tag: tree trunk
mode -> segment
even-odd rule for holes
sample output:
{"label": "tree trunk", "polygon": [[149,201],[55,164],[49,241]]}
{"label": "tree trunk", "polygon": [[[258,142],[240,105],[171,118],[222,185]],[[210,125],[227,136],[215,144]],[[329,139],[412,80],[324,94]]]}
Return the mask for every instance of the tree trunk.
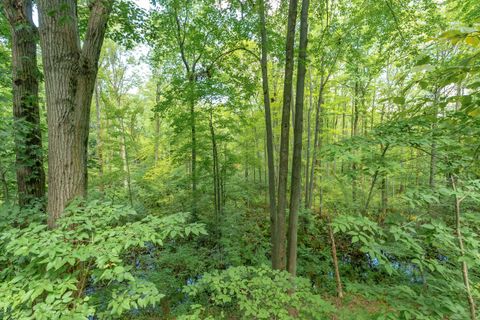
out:
{"label": "tree trunk", "polygon": [[328,231],[330,240],[331,248],[332,261],[333,263],[335,276],[337,293],[338,298],[342,299],[344,295],[343,290],[339,268],[337,254],[335,239],[333,231],[331,225],[331,219],[329,214],[327,214]]}
{"label": "tree trunk", "polygon": [[259,4],[258,8],[259,12],[261,37],[261,47],[262,51],[261,56],[262,85],[263,91],[263,97],[265,116],[266,140],[267,165],[268,173],[268,183],[269,187],[268,190],[269,198],[270,220],[271,224],[270,228],[272,248],[272,267],[276,267],[273,263],[275,255],[273,249],[275,246],[275,237],[276,215],[277,215],[276,208],[276,197],[275,193],[276,189],[275,176],[275,171],[273,143],[273,135],[271,113],[268,77],[267,56],[268,45],[267,38],[264,0],[259,0]]}
{"label": "tree trunk", "polygon": [[9,204],[10,202],[10,196],[8,184],[6,177],[7,170],[0,168],[0,182],[2,186],[3,192],[3,197],[4,203]]}
{"label": "tree trunk", "polygon": [[218,152],[215,133],[213,123],[213,110],[210,110],[210,116],[209,125],[210,129],[212,146],[213,174],[214,198],[214,211],[217,220],[222,211],[222,201],[220,176],[219,163]]}
{"label": "tree trunk", "polygon": [[[463,241],[463,237],[461,229],[461,211],[460,207],[462,199],[457,195],[456,179],[454,175],[450,175],[451,184],[452,188],[455,193],[455,230],[458,243],[460,251],[461,258],[465,258],[465,250]],[[468,266],[465,260],[462,260],[462,275],[464,283],[466,295],[469,307],[471,320],[476,320],[476,309],[474,300],[471,292]]]}
{"label": "tree trunk", "polygon": [[195,90],[195,75],[191,74],[189,77],[189,83],[190,95],[189,99],[190,107],[190,126],[192,143],[191,150],[191,164],[192,194],[192,216],[193,220],[197,220],[197,157],[197,134],[195,110],[195,96],[194,98]]}
{"label": "tree trunk", "polygon": [[437,163],[437,148],[436,143],[435,132],[437,128],[438,106],[438,101],[439,89],[436,89],[434,93],[434,99],[433,114],[434,120],[432,124],[432,138],[430,158],[429,182],[429,186],[431,190],[435,189],[436,161]]}
{"label": "tree trunk", "polygon": [[300,39],[298,61],[297,80],[295,105],[294,142],[292,165],[290,206],[288,234],[288,270],[292,276],[296,276],[297,262],[297,244],[298,222],[298,212],[300,207],[301,191],[302,188],[301,183],[302,170],[301,172],[302,156],[303,120],[304,98],[307,50],[308,26],[308,18],[309,0],[302,0],[302,6],[300,22]]}
{"label": "tree trunk", "polygon": [[290,0],[289,4],[286,43],[286,55],[284,84],[281,129],[280,151],[279,164],[278,198],[277,213],[277,218],[275,232],[276,238],[274,243],[272,264],[275,269],[285,269],[286,265],[286,261],[285,243],[286,239],[285,228],[285,214],[287,203],[287,190],[289,146],[290,116],[290,110],[292,99],[292,89],[294,66],[294,47],[296,20],[297,14],[298,0]]}
{"label": "tree trunk", "polygon": [[125,177],[124,183],[128,194],[130,205],[133,206],[133,196],[131,184],[131,178],[129,158],[127,146],[127,143],[126,132],[123,118],[120,118],[120,123],[122,134],[121,151],[121,155],[123,162],[123,166]]}
{"label": "tree trunk", "polygon": [[312,160],[311,164],[308,191],[308,196],[307,201],[305,205],[306,209],[311,208],[313,199],[314,181],[315,168],[318,164],[317,157],[317,153],[321,146],[321,137],[323,124],[322,113],[323,95],[325,82],[322,74],[320,85],[319,95],[316,108],[315,119],[315,123],[314,140]]}
{"label": "tree trunk", "polygon": [[49,214],[49,226],[54,228],[56,220],[61,216],[64,209],[73,198],[86,196],[87,190],[87,151],[91,102],[98,69],[98,61],[105,34],[108,18],[112,8],[113,1],[97,0],[92,2],[86,32],[82,47],[78,28],[77,5],[76,0],[38,0],[40,31],[40,40],[44,70],[49,136],[49,148],[48,155],[49,167],[48,180],[49,184],[47,210]]}
{"label": "tree trunk", "polygon": [[155,136],[154,137],[154,161],[155,165],[156,165],[159,159],[159,151],[160,131],[160,118],[159,114],[158,105],[160,102],[160,83],[157,83],[156,90],[156,107],[154,111]]}
{"label": "tree trunk", "polygon": [[310,187],[309,178],[310,178],[309,173],[310,166],[311,142],[311,115],[313,107],[313,84],[311,72],[310,71],[310,75],[309,98],[309,105],[307,117],[307,143],[306,154],[305,177],[305,195],[304,204],[305,208],[308,208],[309,194],[309,185]]}
{"label": "tree trunk", "polygon": [[[366,213],[369,207],[370,202],[373,195],[373,190],[375,186],[378,177],[379,171],[380,173],[380,168],[377,168],[372,178],[372,181],[369,190],[368,197],[367,197],[364,209],[365,214]],[[387,151],[389,147],[389,144],[386,144],[385,147],[381,146],[382,153],[381,154],[381,160],[382,162],[384,158]]]}
{"label": "tree trunk", "polygon": [[37,57],[36,53],[37,47],[36,40],[37,30],[32,20],[32,0],[8,0],[3,2],[4,11],[10,25],[12,40],[12,69],[14,131],[16,159],[16,171],[19,205],[23,207],[39,200],[43,202],[45,191],[45,175],[43,165],[43,156],[38,99],[38,77],[40,73],[37,67]]}
{"label": "tree trunk", "polygon": [[96,83],[95,88],[95,99],[96,113],[97,133],[97,152],[99,171],[98,173],[99,177],[99,186],[100,192],[103,197],[104,191],[104,186],[103,177],[104,173],[103,152],[103,139],[101,119],[101,108],[99,98],[99,92],[98,83]]}

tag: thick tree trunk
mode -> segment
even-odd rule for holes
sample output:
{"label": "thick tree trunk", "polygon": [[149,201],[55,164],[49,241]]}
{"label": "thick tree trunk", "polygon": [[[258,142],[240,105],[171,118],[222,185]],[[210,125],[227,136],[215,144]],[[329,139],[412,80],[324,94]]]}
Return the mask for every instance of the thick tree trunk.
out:
{"label": "thick tree trunk", "polygon": [[289,5],[287,30],[286,41],[286,55],[283,100],[281,127],[280,151],[279,164],[278,199],[277,212],[277,218],[275,232],[276,238],[274,243],[272,264],[275,269],[285,269],[286,265],[286,256],[285,243],[286,239],[285,226],[285,214],[287,203],[287,191],[288,169],[289,145],[290,117],[290,110],[292,99],[292,89],[294,66],[294,46],[295,34],[298,0],[290,0]]}
{"label": "thick tree trunk", "polygon": [[40,31],[40,39],[44,69],[47,109],[49,136],[49,149],[48,153],[49,167],[48,181],[49,185],[47,210],[49,214],[49,226],[53,227],[67,205],[74,197],[84,197],[87,192],[87,150],[89,127],[90,107],[98,69],[98,61],[104,38],[108,18],[111,11],[113,1],[97,0],[90,5],[90,13],[86,32],[82,47],[78,28],[77,5],[76,0],[38,0]]}
{"label": "thick tree trunk", "polygon": [[5,14],[9,22],[12,36],[13,105],[16,163],[16,171],[19,205],[24,206],[39,200],[43,202],[45,191],[45,175],[43,165],[42,145],[38,99],[38,81],[39,71],[37,67],[37,58],[36,51],[37,47],[36,36],[37,31],[32,19],[32,0],[5,0],[3,4]]}
{"label": "thick tree trunk", "polygon": [[[276,215],[277,215],[276,208],[276,197],[275,193],[276,189],[274,156],[273,143],[273,135],[271,113],[268,77],[268,57],[267,53],[268,47],[266,27],[265,10],[264,0],[259,0],[258,5],[260,25],[261,41],[261,47],[262,51],[261,56],[262,85],[263,91],[263,97],[265,116],[266,140],[267,167],[268,173],[268,184],[269,204],[271,228],[270,232],[271,234],[272,250],[275,246],[275,237]],[[274,252],[272,251],[272,265],[274,268],[273,262]]]}
{"label": "thick tree trunk", "polygon": [[300,28],[300,39],[298,61],[295,112],[294,135],[294,143],[292,164],[291,187],[290,208],[288,234],[288,270],[292,276],[296,276],[297,262],[297,244],[298,222],[298,212],[300,207],[301,191],[302,188],[301,183],[302,170],[301,172],[302,156],[303,120],[304,98],[307,50],[308,26],[308,18],[309,0],[302,0],[302,4]]}

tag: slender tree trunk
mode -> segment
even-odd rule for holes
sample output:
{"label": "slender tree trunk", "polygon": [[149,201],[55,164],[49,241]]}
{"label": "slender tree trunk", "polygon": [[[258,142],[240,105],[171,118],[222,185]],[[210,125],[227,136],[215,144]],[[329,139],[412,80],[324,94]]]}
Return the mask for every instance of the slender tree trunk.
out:
{"label": "slender tree trunk", "polygon": [[123,162],[123,167],[125,175],[125,185],[129,198],[130,205],[133,206],[133,196],[131,184],[131,178],[130,167],[128,151],[127,146],[126,132],[124,124],[123,118],[120,118],[120,122],[122,133],[122,137],[121,154]]}
{"label": "slender tree trunk", "polygon": [[212,148],[213,170],[214,197],[214,204],[216,217],[218,218],[222,211],[222,201],[220,176],[219,163],[218,152],[215,133],[213,123],[213,110],[211,110],[209,124],[211,136]]}
{"label": "slender tree trunk", "polygon": [[381,187],[381,213],[380,217],[378,221],[380,223],[382,223],[385,218],[387,213],[388,203],[388,187],[387,178],[385,174],[382,178]]}
{"label": "slender tree trunk", "polygon": [[0,168],[0,181],[2,185],[4,203],[9,204],[10,202],[10,196],[8,184],[6,177],[7,170]]}
{"label": "slender tree trunk", "polygon": [[438,101],[439,89],[436,89],[434,93],[434,101],[433,112],[434,120],[432,124],[432,138],[430,158],[429,185],[430,189],[435,189],[436,161],[437,163],[437,148],[436,143],[435,132],[437,127],[438,107]]}
{"label": "slender tree trunk", "polygon": [[159,159],[159,153],[160,133],[160,117],[159,113],[158,106],[160,102],[160,83],[157,83],[156,90],[156,107],[154,111],[154,123],[155,127],[154,146],[154,161],[155,165],[156,165]]}
{"label": "slender tree trunk", "polygon": [[49,214],[49,226],[54,228],[56,220],[61,216],[64,209],[73,198],[86,196],[87,191],[87,153],[89,126],[90,109],[98,68],[98,61],[113,0],[96,0],[91,3],[86,32],[81,46],[80,35],[78,27],[77,4],[76,0],[38,0],[38,6],[41,44],[44,72],[49,134],[48,169],[48,201],[47,210]]}
{"label": "slender tree trunk", "polygon": [[[462,232],[461,229],[461,207],[460,207],[462,199],[457,195],[456,178],[454,175],[450,175],[451,185],[453,190],[455,194],[455,230],[460,251],[461,258],[465,258],[465,251]],[[462,273],[465,289],[465,291],[469,307],[470,315],[470,320],[476,320],[476,308],[472,293],[471,291],[468,266],[465,260],[462,260]]]}
{"label": "slender tree trunk", "polygon": [[98,81],[95,86],[95,92],[94,90],[95,96],[96,117],[97,129],[97,152],[99,171],[98,173],[99,177],[99,188],[102,195],[104,194],[104,184],[103,177],[104,173],[103,152],[103,136],[101,118],[101,109],[99,95],[100,95],[98,85]]}
{"label": "slender tree trunk", "polygon": [[308,200],[305,205],[306,209],[311,208],[313,199],[314,181],[315,168],[318,164],[317,157],[318,150],[320,149],[321,145],[323,121],[322,111],[323,99],[324,86],[325,86],[324,76],[322,74],[320,85],[319,95],[316,107],[315,116],[315,123],[314,140],[312,160],[311,164],[308,191]]}
{"label": "slender tree trunk", "polygon": [[286,265],[286,255],[285,244],[286,240],[285,225],[285,214],[287,203],[287,196],[288,165],[289,149],[290,113],[290,108],[292,100],[292,89],[294,66],[294,51],[295,29],[297,13],[298,0],[290,0],[289,5],[286,41],[286,55],[284,85],[281,130],[279,169],[278,194],[277,217],[275,232],[274,252],[272,265],[276,269],[285,269]]}
{"label": "slender tree trunk", "polygon": [[16,159],[16,173],[18,193],[18,201],[20,206],[25,206],[39,200],[43,203],[45,192],[45,175],[43,165],[43,154],[38,99],[38,81],[39,71],[37,67],[37,30],[32,19],[32,0],[6,0],[2,2],[4,11],[10,26],[12,38],[12,68],[14,132]]}
{"label": "slender tree trunk", "polygon": [[[358,82],[355,82],[354,96],[352,112],[351,135],[353,137],[357,135],[358,127],[358,118],[359,114],[358,101],[358,95],[359,87]],[[352,203],[356,208],[357,196],[357,166],[355,162],[352,165]]]}
{"label": "slender tree trunk", "polygon": [[331,248],[332,262],[333,262],[336,284],[337,294],[338,298],[342,299],[344,295],[343,290],[341,278],[339,270],[338,260],[337,255],[336,244],[334,234],[331,225],[331,219],[329,214],[327,214],[328,231],[330,240]]}
{"label": "slender tree trunk", "polygon": [[[373,191],[378,177],[379,171],[380,173],[380,168],[377,168],[373,176],[369,191],[368,196],[365,203],[364,212],[367,212],[371,199],[373,195]],[[382,162],[389,147],[389,144],[386,144],[385,147],[382,146],[381,160]]]}
{"label": "slender tree trunk", "polygon": [[309,172],[310,167],[311,141],[311,115],[313,107],[313,84],[311,72],[310,71],[310,75],[309,98],[309,105],[307,119],[307,145],[306,154],[305,177],[305,195],[304,204],[305,208],[308,208],[310,194],[309,196],[310,189],[309,191],[310,182],[309,184],[310,179]]}
{"label": "slender tree trunk", "polygon": [[190,99],[190,115],[191,137],[191,172],[192,194],[192,203],[191,207],[192,213],[192,218],[197,221],[197,175],[196,160],[197,156],[196,139],[196,125],[195,102],[195,98],[193,97],[194,93],[194,82],[193,78],[190,82],[191,95]]}
{"label": "slender tree trunk", "polygon": [[302,0],[302,5],[300,27],[300,38],[298,62],[297,78],[295,112],[294,139],[294,146],[292,164],[291,191],[289,221],[288,234],[288,270],[292,276],[296,276],[297,264],[297,244],[298,222],[298,212],[300,207],[301,193],[301,179],[302,173],[301,169],[302,159],[303,118],[305,82],[307,51],[308,25],[308,20],[309,0]]}
{"label": "slender tree trunk", "polygon": [[275,267],[274,262],[275,253],[273,252],[275,247],[275,236],[276,216],[277,215],[276,208],[276,200],[275,165],[273,145],[273,135],[271,113],[268,77],[268,57],[267,53],[268,47],[268,41],[266,29],[265,8],[264,0],[259,0],[258,5],[260,25],[261,41],[261,47],[262,51],[261,56],[262,85],[263,91],[263,97],[265,116],[266,140],[267,167],[268,169],[268,183],[269,187],[268,190],[269,198],[270,220],[271,224],[270,228],[272,248],[272,267]]}

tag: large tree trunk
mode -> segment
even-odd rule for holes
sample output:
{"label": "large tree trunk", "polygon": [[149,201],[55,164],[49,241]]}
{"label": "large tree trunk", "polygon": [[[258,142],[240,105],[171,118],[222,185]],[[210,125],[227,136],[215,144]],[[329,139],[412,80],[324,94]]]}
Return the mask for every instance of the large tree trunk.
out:
{"label": "large tree trunk", "polygon": [[286,196],[287,191],[289,145],[290,117],[290,110],[292,99],[292,89],[294,66],[294,47],[296,20],[297,14],[298,0],[290,0],[289,6],[287,31],[286,40],[286,55],[283,100],[281,127],[280,154],[279,161],[278,201],[277,210],[277,218],[275,230],[275,240],[273,250],[272,264],[275,269],[285,269],[286,263],[285,240],[286,242],[285,225],[285,214],[287,202]]}
{"label": "large tree trunk", "polygon": [[87,190],[87,150],[89,127],[90,107],[98,69],[98,61],[105,34],[106,27],[113,1],[109,0],[96,0],[89,6],[90,12],[86,33],[81,47],[77,15],[77,0],[38,0],[40,31],[40,39],[44,69],[47,108],[49,137],[49,147],[48,154],[49,168],[48,181],[49,185],[47,210],[49,214],[49,226],[54,228],[56,220],[61,216],[64,209],[73,198],[86,196]]}
{"label": "large tree trunk", "polygon": [[43,200],[45,193],[45,175],[43,165],[42,144],[38,100],[38,81],[39,71],[37,67],[36,42],[36,28],[32,20],[32,0],[9,0],[3,2],[5,14],[10,24],[12,39],[13,105],[16,163],[16,171],[19,206],[25,206],[34,201]]}
{"label": "large tree trunk", "polygon": [[[275,242],[276,210],[276,197],[275,193],[276,189],[274,156],[273,143],[273,135],[271,114],[269,86],[268,80],[267,53],[268,46],[267,45],[267,37],[265,15],[265,9],[264,0],[259,0],[258,10],[259,10],[261,36],[261,47],[262,51],[261,56],[262,85],[263,91],[263,96],[265,115],[266,139],[267,166],[268,168],[268,185],[269,203],[271,227],[271,234],[272,250],[275,248]],[[274,268],[273,262],[274,252],[272,251],[272,265]]]}
{"label": "large tree trunk", "polygon": [[302,4],[300,28],[300,39],[298,61],[296,95],[294,133],[294,146],[292,164],[291,187],[290,210],[289,217],[288,240],[288,270],[292,276],[296,276],[297,262],[297,244],[298,222],[298,213],[300,205],[301,193],[301,177],[302,149],[303,127],[304,90],[305,84],[307,48],[308,28],[308,18],[309,0],[302,0]]}

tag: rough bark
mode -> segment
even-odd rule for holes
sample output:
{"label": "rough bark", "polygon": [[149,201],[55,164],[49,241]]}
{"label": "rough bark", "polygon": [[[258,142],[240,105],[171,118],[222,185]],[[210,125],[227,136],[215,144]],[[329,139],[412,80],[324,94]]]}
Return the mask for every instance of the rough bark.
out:
{"label": "rough bark", "polygon": [[301,182],[302,147],[303,129],[303,119],[304,99],[307,51],[308,27],[308,18],[309,0],[302,0],[302,6],[300,22],[300,38],[298,62],[295,108],[294,141],[292,165],[291,186],[290,209],[289,217],[288,240],[288,270],[292,276],[296,276],[297,262],[297,244],[298,222],[298,214],[300,206],[301,192],[302,187]]}
{"label": "rough bark", "polygon": [[87,27],[82,47],[80,39],[77,14],[77,0],[38,0],[40,40],[44,70],[49,135],[49,145],[48,156],[49,168],[48,181],[49,185],[47,210],[49,214],[49,226],[53,227],[67,205],[74,197],[84,197],[87,192],[87,150],[89,127],[90,108],[98,69],[98,61],[105,34],[107,23],[112,7],[113,0],[94,0],[89,7],[90,11]]}
{"label": "rough bark", "polygon": [[42,143],[38,99],[38,80],[39,72],[37,66],[37,29],[32,20],[32,0],[7,0],[2,2],[5,14],[9,23],[12,37],[12,70],[14,131],[16,159],[16,172],[19,206],[25,206],[39,200],[43,202],[45,191],[45,175],[43,166]]}
{"label": "rough bark", "polygon": [[285,269],[286,265],[286,261],[285,243],[286,239],[285,228],[285,214],[287,202],[286,196],[287,192],[289,144],[290,118],[290,110],[292,99],[292,89],[294,66],[294,46],[296,22],[297,14],[298,0],[290,0],[289,4],[286,43],[286,55],[283,97],[281,128],[279,165],[277,219],[275,229],[275,239],[273,251],[272,264],[275,269]]}

